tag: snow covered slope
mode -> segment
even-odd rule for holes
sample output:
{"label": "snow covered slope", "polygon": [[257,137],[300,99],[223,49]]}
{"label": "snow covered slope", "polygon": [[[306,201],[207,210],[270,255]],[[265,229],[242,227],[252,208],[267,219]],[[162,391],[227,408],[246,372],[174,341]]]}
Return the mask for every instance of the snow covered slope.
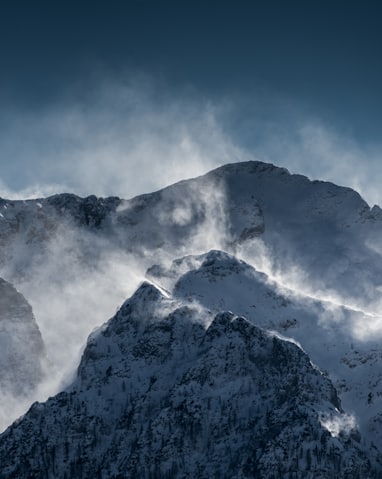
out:
{"label": "snow covered slope", "polygon": [[[331,296],[336,295],[343,301],[377,311],[381,299],[382,273],[381,248],[382,224],[382,212],[376,205],[371,209],[355,191],[326,182],[312,181],[300,175],[291,175],[287,170],[256,161],[223,166],[201,177],[181,182],[157,192],[126,200],[113,197],[104,199],[91,196],[84,199],[67,193],[43,199],[24,201],[0,200],[0,274],[24,290],[22,281],[29,281],[26,290],[33,297],[30,284],[37,275],[51,283],[72,270],[74,262],[97,267],[106,250],[140,257],[146,268],[160,256],[171,258],[204,252],[214,248],[234,252],[238,250],[251,262],[277,276],[283,281]],[[58,256],[74,259],[68,264],[55,261]]]}
{"label": "snow covered slope", "polygon": [[330,425],[346,423],[348,418],[341,408],[336,391],[328,378],[312,365],[307,355],[296,345],[264,331],[231,312],[222,312],[215,315],[202,308],[180,303],[152,285],[145,282],[111,320],[90,337],[79,367],[77,379],[67,390],[50,399],[44,404],[34,404],[26,415],[0,436],[1,479],[35,477],[56,478],[179,478],[183,477],[224,478],[282,478],[291,476],[300,479],[379,478],[382,468],[374,449],[365,443],[356,429],[351,427],[340,434],[329,433]]}
{"label": "snow covered slope", "polygon": [[[137,255],[149,266],[159,255],[169,258],[205,252],[213,248],[234,252],[238,250],[257,264],[266,257],[269,272],[280,276],[286,281],[300,282],[312,290],[337,295],[347,301],[373,309],[370,303],[381,299],[382,273],[381,253],[382,211],[377,207],[370,208],[356,191],[326,182],[312,181],[300,175],[291,175],[287,170],[256,161],[227,165],[198,178],[181,182],[157,192],[126,200],[113,197],[104,199],[91,196],[83,199],[69,193],[44,199],[24,201],[0,201],[0,242],[1,246],[0,269],[5,277],[18,285],[22,277],[35,276],[36,272],[46,274],[46,264],[56,265],[49,270],[49,280],[60,277],[60,265],[51,259],[59,254],[73,257],[75,261],[94,266],[106,250],[117,251]],[[290,273],[300,271],[299,277]]]}
{"label": "snow covered slope", "polygon": [[207,254],[196,256],[189,256],[176,260],[167,268],[158,265],[150,268],[146,274],[149,278],[173,291],[174,295],[182,300],[194,301],[216,312],[224,309],[231,310],[246,317],[252,323],[269,330],[276,331],[281,335],[299,343],[315,364],[328,373],[338,390],[345,409],[352,413],[363,434],[382,448],[381,412],[382,408],[382,372],[379,366],[382,355],[381,339],[368,331],[368,327],[381,320],[380,318],[334,304],[299,295],[288,289],[281,289],[264,274],[257,271],[246,263],[229,254],[219,251],[212,251]]}
{"label": "snow covered slope", "polygon": [[281,275],[287,282],[294,279],[290,271],[300,270],[300,285],[308,286],[311,291],[324,290],[336,293],[350,301],[370,306],[370,299],[380,298],[376,290],[382,283],[382,267],[380,241],[382,234],[382,211],[377,207],[370,208],[358,193],[349,188],[341,187],[328,182],[312,181],[302,175],[291,175],[287,170],[259,162],[249,162],[225,166],[208,174],[205,178],[220,178],[223,183],[228,205],[233,201],[245,210],[251,198],[255,198],[262,213],[264,224],[264,232],[261,237],[266,250],[272,273]]}

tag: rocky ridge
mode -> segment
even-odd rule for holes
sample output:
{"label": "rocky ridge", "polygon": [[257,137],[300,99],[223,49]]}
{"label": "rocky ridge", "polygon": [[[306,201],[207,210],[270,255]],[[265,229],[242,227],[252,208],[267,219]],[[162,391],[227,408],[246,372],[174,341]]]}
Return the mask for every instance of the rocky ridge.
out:
{"label": "rocky ridge", "polygon": [[96,477],[107,478],[160,477],[285,478],[288,474],[298,478],[337,478],[378,477],[379,463],[375,450],[366,448],[358,431],[354,427],[337,434],[328,432],[327,422],[347,422],[335,389],[327,377],[311,364],[308,356],[298,347],[251,324],[242,317],[226,311],[215,315],[203,309],[180,303],[150,284],[144,283],[111,320],[90,337],[79,367],[77,380],[67,390],[41,404],[34,404],[26,415],[0,437],[1,478],[45,477],[50,478],[71,478]]}
{"label": "rocky ridge", "polygon": [[169,266],[155,265],[147,271],[148,278],[160,284],[165,284],[178,300],[193,301],[215,312],[225,309],[231,310],[246,317],[252,323],[265,329],[273,331],[298,343],[309,355],[312,361],[328,374],[339,391],[345,408],[352,411],[363,434],[375,443],[382,449],[382,437],[380,428],[382,400],[382,373],[377,365],[382,353],[379,338],[372,335],[366,335],[367,327],[378,319],[363,312],[325,301],[318,300],[279,286],[268,277],[245,262],[227,253],[220,251],[211,251],[205,254],[176,259]]}

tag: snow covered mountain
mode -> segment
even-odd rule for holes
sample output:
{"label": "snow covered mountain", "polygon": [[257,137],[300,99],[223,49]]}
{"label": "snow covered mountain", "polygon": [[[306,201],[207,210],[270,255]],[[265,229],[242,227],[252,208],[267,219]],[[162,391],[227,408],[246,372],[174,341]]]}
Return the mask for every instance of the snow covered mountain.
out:
{"label": "snow covered mountain", "polygon": [[280,287],[263,273],[256,271],[253,267],[231,255],[220,251],[212,251],[207,254],[182,258],[173,261],[169,267],[155,265],[147,271],[148,278],[171,289],[175,297],[182,300],[194,301],[216,312],[226,309],[244,316],[254,324],[297,342],[309,355],[312,361],[327,373],[340,393],[342,402],[346,410],[354,414],[354,418],[364,435],[375,442],[382,451],[381,411],[382,407],[382,372],[378,366],[382,353],[380,338],[367,335],[367,328],[379,318],[335,304],[311,298]]}
{"label": "snow covered mountain", "polygon": [[[41,385],[46,396],[30,396],[42,400],[53,394],[47,402],[35,404],[25,417],[0,436],[0,461],[5,460],[0,477],[142,477],[207,477],[292,477],[331,478],[382,477],[379,453],[382,449],[382,375],[380,371],[382,324],[380,312],[382,284],[382,211],[375,205],[372,209],[351,189],[290,174],[287,170],[259,162],[226,165],[201,177],[177,183],[162,190],[131,199],[84,197],[67,194],[29,201],[0,200],[0,274],[15,285],[32,304],[55,374]],[[75,378],[73,372],[89,332],[114,314],[116,307],[135,290],[146,272],[159,289],[145,283],[106,325],[90,337]],[[13,371],[9,358],[1,369]]]}
{"label": "snow covered mountain", "polygon": [[105,478],[198,477],[245,478],[283,478],[289,475],[298,478],[377,478],[381,465],[374,449],[368,450],[355,428],[336,436],[330,433],[326,424],[347,421],[333,385],[310,361],[308,356],[294,344],[262,330],[230,312],[221,312],[215,316],[205,309],[178,303],[149,283],[144,283],[111,320],[90,337],[79,367],[77,378],[69,388],[43,404],[34,404],[28,413],[1,436],[0,447],[1,478],[31,477],[64,478],[100,477]]}
{"label": "snow covered mountain", "polygon": [[[37,200],[21,201],[0,200],[0,240],[2,247],[2,268],[9,272],[7,277],[28,274],[28,269],[44,260],[51,242],[71,233],[72,247],[83,261],[95,261],[100,250],[105,248],[105,241],[111,247],[155,258],[159,254],[166,254],[170,256],[204,252],[212,248],[231,249],[238,245],[252,243],[252,239],[261,238],[266,249],[273,271],[284,273],[286,269],[299,267],[314,287],[324,286],[350,298],[365,302],[365,298],[376,297],[375,288],[382,285],[381,251],[379,240],[382,230],[382,211],[376,205],[371,209],[355,191],[326,182],[312,181],[300,175],[291,175],[287,170],[268,164],[254,161],[223,166],[201,177],[181,182],[157,192],[126,200],[114,197],[105,199],[92,196],[83,199],[73,195],[65,194]],[[88,253],[90,243],[93,254]]]}

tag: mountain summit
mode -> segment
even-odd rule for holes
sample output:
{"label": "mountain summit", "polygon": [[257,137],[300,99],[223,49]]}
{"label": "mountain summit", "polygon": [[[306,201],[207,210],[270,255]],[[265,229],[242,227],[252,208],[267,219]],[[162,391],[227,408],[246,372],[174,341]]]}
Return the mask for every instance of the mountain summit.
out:
{"label": "mountain summit", "polygon": [[[68,254],[85,265],[89,263],[93,266],[107,246],[113,250],[138,255],[154,262],[158,254],[172,257],[205,252],[214,248],[235,252],[238,248],[245,249],[261,241],[266,250],[269,266],[275,273],[284,274],[286,270],[298,267],[313,291],[324,287],[339,294],[344,298],[364,306],[381,297],[377,290],[382,284],[381,251],[378,243],[382,232],[382,213],[379,207],[370,208],[360,195],[351,189],[289,173],[286,169],[256,161],[226,165],[198,178],[180,182],[154,193],[142,195],[129,200],[113,197],[104,199],[91,196],[85,198],[64,194],[44,199],[24,201],[0,200],[0,239],[1,249],[0,266],[7,272],[6,277],[16,283],[36,269],[45,272],[44,264],[55,264],[49,255]],[[63,266],[58,264],[57,269],[48,269],[51,276],[59,276]]]}

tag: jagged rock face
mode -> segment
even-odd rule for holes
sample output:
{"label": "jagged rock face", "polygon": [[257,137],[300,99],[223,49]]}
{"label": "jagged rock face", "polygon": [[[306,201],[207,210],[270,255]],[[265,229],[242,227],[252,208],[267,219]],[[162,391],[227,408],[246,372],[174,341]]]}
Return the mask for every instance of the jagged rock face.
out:
{"label": "jagged rock face", "polygon": [[99,228],[111,213],[115,212],[122,201],[117,197],[99,198],[93,195],[83,198],[81,198],[73,194],[58,194],[46,199],[46,203],[54,208],[59,215],[62,215],[72,219],[80,226],[86,226],[92,228]]}
{"label": "jagged rock face", "polygon": [[[90,240],[86,241],[86,232],[93,233],[100,230],[102,224],[107,221],[107,217],[117,208],[121,200],[115,197],[103,199],[92,196],[81,198],[72,194],[60,194],[47,198],[22,201],[11,201],[0,199],[0,243],[1,247],[0,266],[7,271],[9,277],[14,277],[16,281],[21,277],[28,276],[33,267],[43,265],[51,260],[49,248],[51,244],[59,243],[62,238],[71,234],[70,239],[65,242],[78,251],[78,257],[88,256],[88,261],[92,263],[87,250]],[[96,234],[92,234],[93,240]]]}
{"label": "jagged rock face", "polygon": [[344,407],[353,412],[362,434],[370,439],[382,450],[382,437],[381,420],[382,396],[381,392],[382,372],[378,366],[382,353],[379,334],[365,336],[360,333],[379,321],[377,317],[369,316],[360,311],[347,308],[337,304],[319,301],[303,295],[298,296],[288,289],[281,289],[264,274],[257,271],[248,264],[229,254],[219,251],[211,251],[207,254],[176,259],[168,268],[157,264],[147,271],[148,278],[160,284],[164,284],[179,300],[196,301],[201,305],[215,312],[225,309],[234,311],[260,327],[271,330],[298,342],[318,367],[327,372],[340,393]]}
{"label": "jagged rock face", "polygon": [[38,384],[42,377],[42,363],[45,357],[44,346],[39,330],[34,318],[31,307],[25,299],[11,284],[0,278],[0,393],[15,396],[24,395],[31,392]]}
{"label": "jagged rock face", "polygon": [[0,438],[1,477],[22,479],[27,477],[68,478],[98,477],[105,478],[181,478],[185,477],[222,478],[280,478],[289,477],[318,479],[371,477],[380,477],[381,469],[372,450],[367,450],[356,431],[333,437],[325,427],[325,421],[342,421],[343,415],[335,389],[328,379],[310,363],[308,356],[294,344],[277,338],[229,312],[213,316],[208,311],[180,304],[146,282],[122,307],[116,316],[90,337],[78,371],[78,378],[68,390],[42,404],[35,404],[23,418],[8,429]]}

